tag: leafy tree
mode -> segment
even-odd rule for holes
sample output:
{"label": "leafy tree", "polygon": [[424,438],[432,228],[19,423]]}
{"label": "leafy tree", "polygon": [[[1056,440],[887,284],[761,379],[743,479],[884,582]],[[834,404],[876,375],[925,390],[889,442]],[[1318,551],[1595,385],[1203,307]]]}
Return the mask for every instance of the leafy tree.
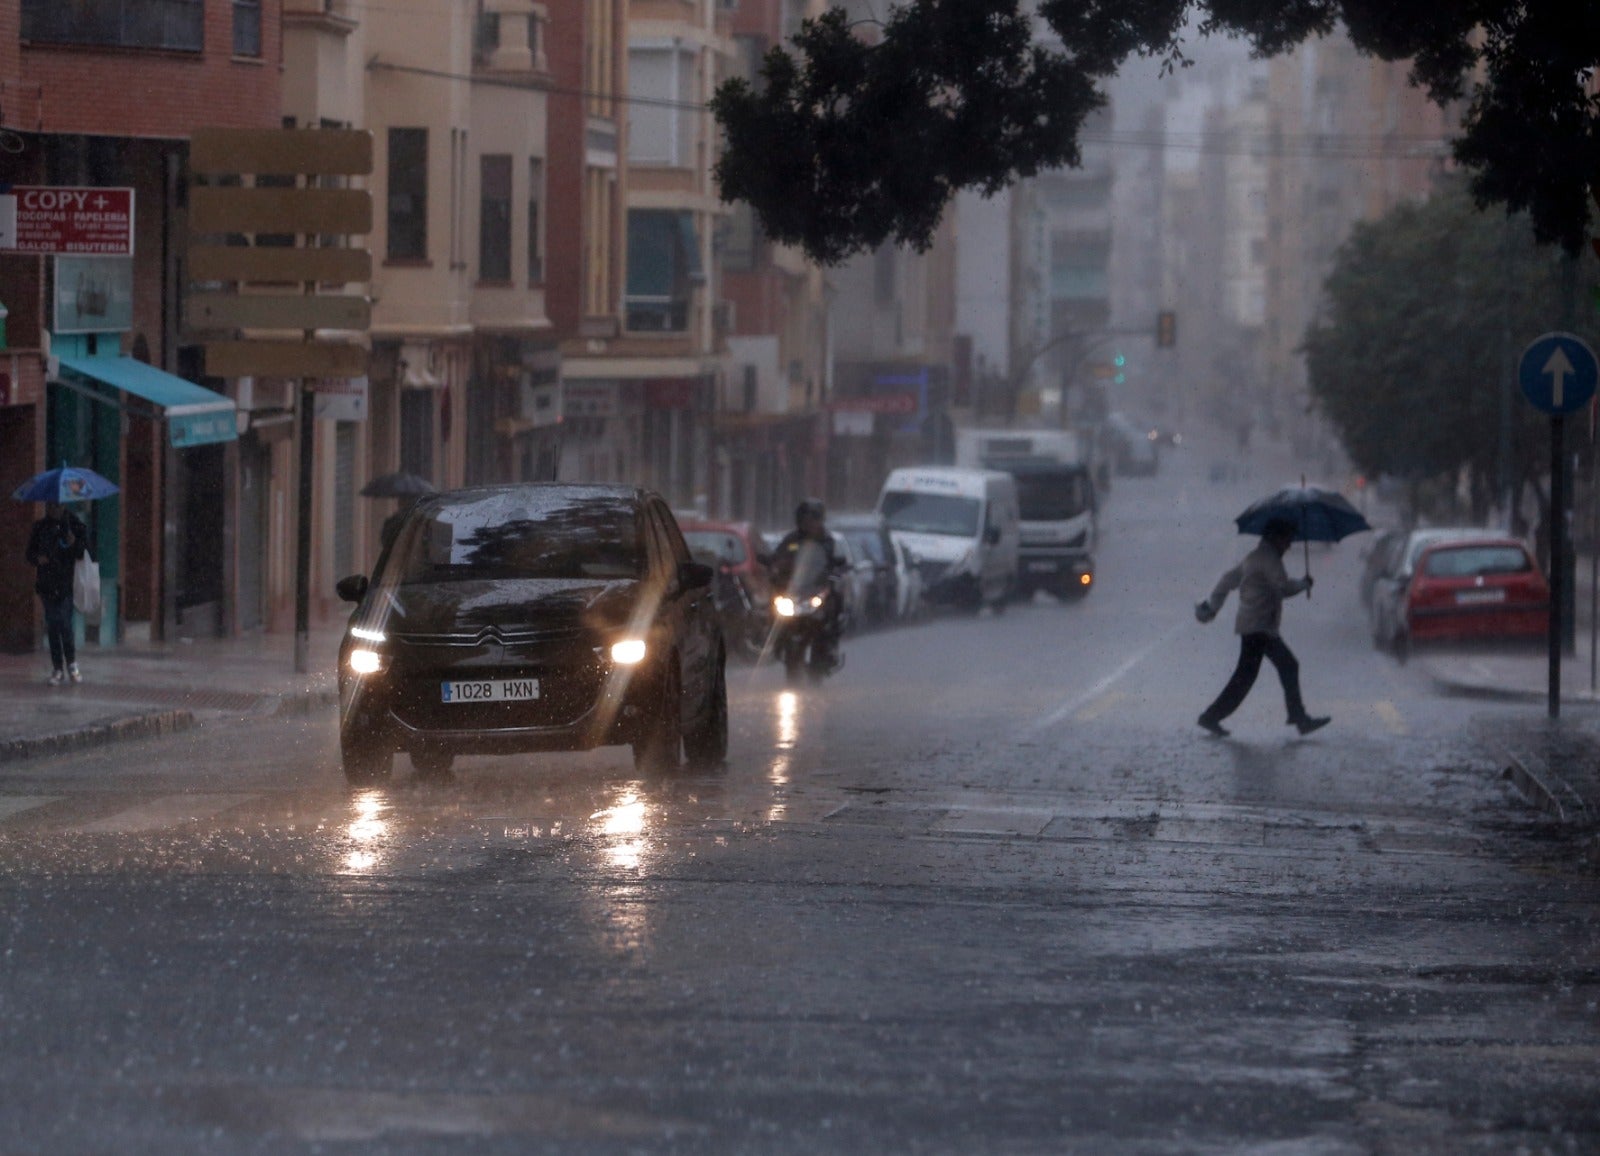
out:
{"label": "leafy tree", "polygon": [[871,29],[854,26],[841,7],[807,23],[788,48],[774,47],[765,55],[756,85],[737,78],[722,84],[712,104],[728,143],[716,170],[724,198],[751,202],[768,234],[828,264],[891,239],[925,249],[950,198],[962,188],[994,192],[1020,177],[1079,162],[1078,134],[1086,118],[1105,102],[1099,86],[1132,55],[1161,58],[1165,69],[1184,64],[1182,33],[1193,16],[1202,35],[1239,35],[1265,56],[1280,53],[1342,24],[1359,50],[1383,59],[1412,61],[1412,80],[1441,103],[1471,95],[1464,136],[1454,145],[1477,204],[1529,211],[1537,238],[1577,250],[1588,215],[1587,184],[1600,159],[1600,101],[1587,88],[1600,57],[1600,5],[1538,0],[1041,0],[1036,11],[1052,38],[1039,42],[1023,0],[908,0]]}
{"label": "leafy tree", "polygon": [[[1560,254],[1538,246],[1526,216],[1508,217],[1478,211],[1466,189],[1455,185],[1426,202],[1401,206],[1377,221],[1358,224],[1340,250],[1325,285],[1326,303],[1322,322],[1307,333],[1305,349],[1312,393],[1337,431],[1353,463],[1367,474],[1421,480],[1467,471],[1481,516],[1497,484],[1504,368],[1535,337],[1580,314],[1567,294],[1575,291]],[[1532,483],[1542,510],[1546,495],[1537,483],[1548,460],[1548,423],[1518,395],[1511,398],[1513,484]]]}

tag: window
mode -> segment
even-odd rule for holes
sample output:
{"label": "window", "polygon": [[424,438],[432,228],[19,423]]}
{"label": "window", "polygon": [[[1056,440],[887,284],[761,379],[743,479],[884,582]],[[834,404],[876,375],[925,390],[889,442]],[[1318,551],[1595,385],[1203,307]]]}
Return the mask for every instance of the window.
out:
{"label": "window", "polygon": [[233,0],[233,55],[244,57],[259,57],[261,53],[261,0]]}
{"label": "window", "polygon": [[696,101],[696,58],[692,53],[679,49],[633,47],[629,55],[629,93],[634,99],[630,104],[629,159],[641,164],[686,167],[693,163],[696,152],[700,111]]}
{"label": "window", "polygon": [[479,256],[479,280],[485,282],[511,282],[511,242],[512,160],[509,155],[486,155],[480,158],[480,180],[481,190]]}
{"label": "window", "polygon": [[79,0],[75,4],[58,0],[22,0],[22,39],[34,41],[197,52],[203,49],[204,0]]}
{"label": "window", "polygon": [[699,245],[692,212],[672,210],[635,210],[628,213],[627,328],[635,330],[681,332],[687,330],[693,287],[705,281],[699,260]]}
{"label": "window", "polygon": [[545,193],[544,162],[542,158],[530,158],[529,177],[527,235],[528,255],[528,282],[537,283],[544,281],[543,259],[542,204]]}
{"label": "window", "polygon": [[387,255],[390,260],[425,260],[427,255],[427,170],[428,130],[417,128],[390,128],[388,135],[387,207]]}

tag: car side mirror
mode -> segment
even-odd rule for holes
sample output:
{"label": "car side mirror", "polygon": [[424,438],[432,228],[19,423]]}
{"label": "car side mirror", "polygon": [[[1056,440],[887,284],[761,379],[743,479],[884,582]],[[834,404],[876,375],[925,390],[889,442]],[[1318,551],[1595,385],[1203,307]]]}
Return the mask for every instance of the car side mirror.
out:
{"label": "car side mirror", "polygon": [[369,588],[369,581],[367,576],[358,574],[345,577],[338,581],[335,588],[338,596],[343,602],[358,603],[364,598]]}
{"label": "car side mirror", "polygon": [[711,566],[698,562],[691,561],[680,563],[678,570],[678,580],[680,588],[684,591],[709,587],[713,581],[715,572]]}
{"label": "car side mirror", "polygon": [[985,542],[990,545],[994,545],[999,543],[1001,539],[1001,532],[999,527],[995,526],[990,526],[985,528],[983,537]]}

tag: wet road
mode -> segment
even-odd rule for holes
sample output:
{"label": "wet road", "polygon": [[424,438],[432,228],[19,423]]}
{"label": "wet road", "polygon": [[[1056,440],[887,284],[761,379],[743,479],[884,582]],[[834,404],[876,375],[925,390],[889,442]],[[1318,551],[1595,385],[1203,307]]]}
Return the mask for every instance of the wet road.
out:
{"label": "wet road", "polygon": [[462,760],[451,784],[417,783],[401,757],[391,789],[348,793],[337,773],[333,719],[214,721],[189,734],[8,768],[0,787],[0,1111],[6,1152],[1239,1152],[1588,1152],[1600,1149],[1598,880],[1509,795],[1498,777],[1503,732],[1535,708],[1440,699],[1421,673],[1373,653],[1353,594],[1359,541],[1312,555],[1316,595],[1285,612],[1311,707],[1335,723],[1304,740],[1287,728],[1271,668],[1221,741],[1193,724],[1232,666],[1231,613],[1201,628],[1189,608],[1249,543],[1225,533],[1231,513],[1281,478],[1212,484],[1203,453],[1180,451],[1157,479],[1119,480],[1109,500],[1099,588],[1081,603],[1019,605],[998,618],[951,618],[850,641],[848,669],[826,688],[790,693],[770,669],[735,674],[730,764],[719,773],[639,780],[623,750],[535,760]]}

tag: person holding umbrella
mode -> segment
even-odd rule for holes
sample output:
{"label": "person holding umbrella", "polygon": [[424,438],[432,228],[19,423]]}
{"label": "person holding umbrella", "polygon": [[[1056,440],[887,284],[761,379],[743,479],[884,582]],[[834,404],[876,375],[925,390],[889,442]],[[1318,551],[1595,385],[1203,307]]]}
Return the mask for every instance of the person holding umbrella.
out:
{"label": "person holding umbrella", "polygon": [[47,639],[53,666],[49,683],[58,687],[68,677],[75,685],[83,680],[76,658],[73,619],[73,581],[75,564],[87,551],[87,526],[58,501],[46,501],[44,516],[33,523],[25,556],[28,563],[36,568],[35,590],[43,606]]}
{"label": "person holding umbrella", "polygon": [[1240,654],[1235,668],[1223,691],[1199,716],[1197,724],[1214,735],[1226,736],[1229,732],[1220,724],[1241,705],[1257,678],[1263,656],[1271,661],[1279,674],[1288,714],[1287,722],[1306,736],[1331,722],[1328,716],[1310,716],[1302,701],[1297,660],[1279,633],[1284,598],[1312,590],[1313,580],[1310,575],[1294,580],[1287,575],[1282,559],[1297,534],[1296,522],[1278,516],[1265,524],[1259,544],[1239,564],[1223,574],[1208,598],[1195,605],[1195,615],[1203,623],[1211,621],[1222,607],[1230,590],[1239,590],[1239,605],[1235,629],[1240,638]]}

